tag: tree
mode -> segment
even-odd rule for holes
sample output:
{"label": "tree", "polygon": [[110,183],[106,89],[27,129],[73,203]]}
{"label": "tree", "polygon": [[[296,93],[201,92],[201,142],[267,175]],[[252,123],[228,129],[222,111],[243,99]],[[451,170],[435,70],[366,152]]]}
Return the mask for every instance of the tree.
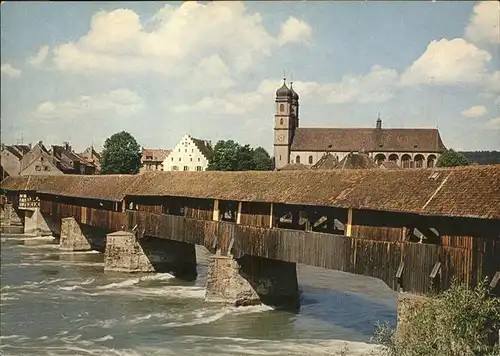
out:
{"label": "tree", "polygon": [[389,356],[487,356],[499,355],[500,348],[497,344],[500,326],[500,298],[493,296],[482,284],[470,290],[465,284],[458,284],[454,282],[450,289],[439,294],[428,296],[419,303],[409,307],[408,314],[412,316],[405,325],[403,332],[392,329],[389,324],[377,324],[375,333],[374,342],[385,347],[380,355]]}
{"label": "tree", "polygon": [[439,157],[436,165],[439,167],[448,167],[461,166],[468,165],[469,163],[466,157],[462,154],[457,152],[452,149],[445,151],[440,157]]}
{"label": "tree", "polygon": [[232,140],[224,141],[222,140],[217,142],[214,148],[214,153],[209,162],[207,170],[234,171],[263,170],[270,170],[272,166],[272,161],[267,152],[263,148],[259,147],[255,150],[248,145],[240,145]]}
{"label": "tree", "polygon": [[253,157],[255,168],[253,169],[260,171],[272,170],[272,160],[269,154],[265,149],[261,147],[257,147],[254,151],[254,155]]}
{"label": "tree", "polygon": [[139,172],[141,161],[141,154],[140,147],[133,136],[129,132],[121,131],[123,132],[116,133],[106,139],[102,153],[101,170],[101,174],[135,174]]}
{"label": "tree", "polygon": [[240,145],[231,140],[225,141],[221,140],[216,143],[212,157],[210,158],[207,170],[233,171],[238,170],[238,156]]}

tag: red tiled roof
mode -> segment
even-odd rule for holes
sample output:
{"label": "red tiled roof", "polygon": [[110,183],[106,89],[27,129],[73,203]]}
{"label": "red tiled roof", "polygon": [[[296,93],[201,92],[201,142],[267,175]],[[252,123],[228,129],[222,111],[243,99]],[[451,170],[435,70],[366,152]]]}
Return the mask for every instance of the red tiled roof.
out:
{"label": "red tiled roof", "polygon": [[417,152],[441,152],[446,149],[441,140],[438,129],[383,129],[361,128],[297,128],[293,140],[291,147],[291,151],[321,151],[346,152],[359,151],[363,149],[367,151],[394,151]]}
{"label": "red tiled roof", "polygon": [[[159,149],[143,148],[141,161],[154,161],[163,162],[168,155],[170,154],[171,150],[163,149]],[[145,157],[152,157],[152,159],[149,159]]]}

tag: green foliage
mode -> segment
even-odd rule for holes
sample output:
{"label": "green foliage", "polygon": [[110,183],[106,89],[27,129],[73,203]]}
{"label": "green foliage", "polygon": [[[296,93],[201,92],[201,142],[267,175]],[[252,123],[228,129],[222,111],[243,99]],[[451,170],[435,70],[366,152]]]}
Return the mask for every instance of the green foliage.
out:
{"label": "green foliage", "polygon": [[254,165],[255,165],[254,169],[260,171],[272,170],[272,160],[269,154],[265,149],[261,147],[257,147],[254,151],[254,157],[253,155]]}
{"label": "green foliage", "polygon": [[451,288],[443,293],[425,298],[420,304],[409,307],[408,314],[412,316],[404,326],[403,330],[398,329],[397,333],[387,324],[377,324],[373,342],[385,346],[382,350],[382,355],[392,356],[500,356],[500,349],[498,345],[498,331],[500,327],[500,298],[489,295],[486,289],[480,286],[472,290],[463,285],[454,284]]}
{"label": "green foliage", "polygon": [[216,143],[213,155],[210,160],[208,165],[207,170],[228,171],[268,170],[270,170],[272,166],[272,162],[268,153],[261,147],[259,147],[254,150],[248,145],[242,146],[232,140],[225,141],[221,140]]}
{"label": "green foliage", "polygon": [[459,153],[464,155],[470,163],[476,163],[481,165],[492,164],[500,164],[500,151],[463,151]]}
{"label": "green foliage", "polygon": [[135,174],[139,172],[141,161],[141,154],[140,147],[133,136],[127,132],[123,131],[122,132],[116,133],[106,139],[102,153],[101,168],[101,174]]}
{"label": "green foliage", "polygon": [[439,167],[448,167],[461,166],[468,165],[469,163],[466,157],[462,154],[457,152],[452,149],[445,151],[438,159],[436,165]]}

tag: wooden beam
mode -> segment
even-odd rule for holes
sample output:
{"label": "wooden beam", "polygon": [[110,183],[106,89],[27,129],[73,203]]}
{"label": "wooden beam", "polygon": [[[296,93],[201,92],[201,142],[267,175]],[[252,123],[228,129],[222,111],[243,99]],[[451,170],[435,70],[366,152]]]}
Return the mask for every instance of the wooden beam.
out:
{"label": "wooden beam", "polygon": [[274,214],[273,209],[274,211],[274,207],[273,203],[270,203],[270,217],[269,228],[273,228],[274,222],[274,218],[273,216]]}
{"label": "wooden beam", "polygon": [[242,202],[238,202],[237,212],[236,223],[239,224],[241,223],[241,216],[242,206]]}
{"label": "wooden beam", "polygon": [[213,221],[220,221],[219,201],[219,200],[215,199],[217,200],[214,200],[213,215]]}
{"label": "wooden beam", "polygon": [[352,232],[352,216],[353,212],[351,208],[349,208],[348,211],[348,220],[346,226],[345,235],[350,237]]}
{"label": "wooden beam", "polygon": [[125,212],[126,210],[126,202],[125,197],[122,201],[122,212]]}

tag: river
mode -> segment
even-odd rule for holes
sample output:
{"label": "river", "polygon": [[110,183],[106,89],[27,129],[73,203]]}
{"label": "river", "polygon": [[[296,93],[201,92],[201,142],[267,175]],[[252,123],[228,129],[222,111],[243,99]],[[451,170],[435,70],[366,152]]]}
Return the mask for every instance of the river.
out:
{"label": "river", "polygon": [[374,346],[369,344],[376,321],[389,321],[395,326],[397,298],[395,293],[380,280],[307,266],[298,265],[298,275],[302,301],[300,311],[296,313],[275,310],[265,305],[246,307],[226,307],[207,304],[203,300],[209,253],[203,247],[197,247],[198,275],[196,282],[184,282],[167,273],[159,274],[144,274],[104,273],[103,255],[97,252],[81,253],[61,252],[52,237],[36,238],[12,234],[1,234],[1,306],[0,355],[247,355],[338,355],[342,349],[348,349],[347,355],[364,355]]}

